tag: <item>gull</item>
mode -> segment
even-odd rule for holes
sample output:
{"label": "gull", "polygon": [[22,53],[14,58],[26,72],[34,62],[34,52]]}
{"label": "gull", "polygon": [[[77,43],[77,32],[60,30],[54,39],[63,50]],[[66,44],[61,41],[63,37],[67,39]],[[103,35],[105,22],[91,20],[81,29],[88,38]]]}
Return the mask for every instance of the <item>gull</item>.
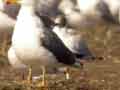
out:
{"label": "gull", "polygon": [[[87,44],[81,33],[76,30],[73,28],[68,27],[66,23],[67,23],[65,17],[60,15],[60,16],[57,17],[55,21],[56,25],[53,29],[53,33],[54,31],[63,42],[70,51],[75,54],[76,58],[79,59],[91,59],[89,58],[93,59],[94,57],[92,54],[92,53],[89,49]],[[81,61],[81,66],[83,66],[82,63]]]}
{"label": "gull", "polygon": [[[6,4],[2,0],[0,0],[0,20],[1,22],[0,22],[0,31],[8,31],[8,32],[12,32],[12,30],[16,22],[16,20],[14,18],[11,17],[12,14],[13,14],[11,11],[12,11],[10,8],[12,8],[13,6],[10,6]],[[9,13],[7,13],[9,11]],[[14,12],[14,9],[13,12]],[[10,12],[11,12],[11,13]],[[15,13],[14,13],[15,14]],[[16,14],[17,14],[17,13]],[[16,16],[16,15],[15,16]]]}
{"label": "gull", "polygon": [[120,0],[105,0],[103,1],[107,4],[110,11],[112,15],[117,22],[117,19],[120,24]]}
{"label": "gull", "polygon": [[79,9],[79,4],[77,2],[73,2],[73,0],[63,0],[62,2],[61,0],[61,4],[60,2],[58,9],[59,7],[59,9],[64,15],[67,21],[67,25],[70,27],[74,28],[78,30],[85,29],[85,28],[88,29],[92,28],[96,23],[97,22],[99,22],[97,21],[102,19],[100,17],[96,15],[95,17],[95,15],[93,16],[88,15],[89,13],[89,11],[87,12],[88,14],[86,14],[82,13],[80,7]]}
{"label": "gull", "polygon": [[36,10],[37,11],[41,13],[42,15],[46,15],[52,18],[55,18],[58,14],[62,13],[58,10],[58,7],[62,0],[39,0],[38,2],[39,4],[35,7],[37,7]]}
{"label": "gull", "polygon": [[67,20],[68,25],[73,28],[76,28],[78,30],[84,29],[89,30],[90,28],[94,28],[97,24],[97,26],[100,25],[106,25],[111,23],[116,25],[119,24],[119,16],[120,16],[119,14],[120,10],[119,12],[120,3],[119,5],[119,0],[109,0],[111,1],[107,0],[74,0],[77,2],[73,2],[73,0],[65,0],[61,1],[61,2],[59,6],[60,11],[64,14]]}
{"label": "gull", "polygon": [[[80,16],[80,12],[78,8],[77,10],[76,4],[71,1],[73,0],[62,0],[58,7],[58,8],[64,15],[67,20],[68,25],[74,28],[79,28],[80,26],[84,21],[83,22],[83,17],[85,16],[81,15]],[[81,22],[82,22],[82,23],[81,23]]]}
{"label": "gull", "polygon": [[82,13],[85,15],[89,16],[89,18],[94,17],[100,17],[100,19],[98,19],[98,23],[102,18],[103,21],[109,23],[107,24],[111,23],[115,24],[119,24],[119,19],[115,19],[120,17],[119,16],[119,14],[118,16],[119,12],[120,4],[119,3],[120,1],[118,0],[90,0],[92,1],[86,0],[77,0],[77,2],[79,9],[81,12]]}
{"label": "gull", "polygon": [[[16,20],[20,8],[20,4],[12,4],[12,3],[9,3],[9,0],[8,1],[4,1],[4,4],[3,4],[3,12],[6,13],[10,17]],[[11,0],[12,1],[12,0]],[[14,1],[14,0],[13,1]]]}
{"label": "gull", "polygon": [[67,65],[74,66],[80,66],[78,62],[75,59],[75,57],[73,53],[69,51],[69,50],[62,42],[55,33],[50,30],[49,28],[45,27],[45,23],[42,19],[42,15],[41,17],[37,14],[40,14],[36,11],[36,7],[39,3],[38,4],[38,0],[24,0],[20,1],[16,1],[16,3],[21,3],[21,7],[19,13],[17,17],[17,21],[15,25],[13,34],[12,39],[12,43],[11,47],[12,47],[15,53],[15,55],[19,61],[17,62],[20,63],[24,64],[28,67],[30,67],[34,69],[39,69],[37,68],[42,67],[43,75],[43,80],[42,84],[44,87],[45,83],[45,67],[53,67],[57,65],[62,63]]}
{"label": "gull", "polygon": [[9,32],[13,31],[10,29],[13,29],[13,25],[14,26],[16,21],[8,16],[8,15],[2,12],[0,12],[0,31],[11,31]]}
{"label": "gull", "polygon": [[0,31],[3,42],[2,43],[2,51],[4,56],[6,53],[6,46],[7,48],[6,43],[8,42],[7,38],[8,40],[8,37],[12,35],[13,29],[14,26],[16,22],[15,17],[16,19],[17,11],[16,13],[17,9],[18,11],[17,6],[13,5],[7,5],[4,0],[0,0]]}
{"label": "gull", "polygon": [[6,48],[7,46],[6,45],[8,37],[8,35],[11,35],[12,34],[13,26],[14,26],[16,21],[3,12],[0,11],[0,30],[1,36],[1,40],[3,40],[2,46],[1,50],[2,48],[2,51],[3,57],[6,53]]}
{"label": "gull", "polygon": [[[0,0],[0,12],[1,12],[7,15],[6,16],[8,15],[9,18],[11,18],[11,19],[15,20],[18,13],[19,12],[20,4],[11,4],[9,3],[9,0],[8,1],[7,0]],[[5,18],[2,19],[7,20],[8,19],[7,16],[6,19]],[[4,14],[3,17],[4,17]],[[1,15],[2,16],[2,15]]]}

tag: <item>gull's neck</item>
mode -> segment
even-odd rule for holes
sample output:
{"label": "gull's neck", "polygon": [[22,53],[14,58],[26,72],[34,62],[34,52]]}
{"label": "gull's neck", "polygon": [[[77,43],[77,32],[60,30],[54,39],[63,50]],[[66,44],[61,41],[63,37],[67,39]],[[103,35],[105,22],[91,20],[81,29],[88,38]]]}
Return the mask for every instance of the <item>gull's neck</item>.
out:
{"label": "gull's neck", "polygon": [[20,4],[21,2],[21,9],[27,11],[27,12],[31,12],[35,10],[36,2],[38,0],[21,0]]}

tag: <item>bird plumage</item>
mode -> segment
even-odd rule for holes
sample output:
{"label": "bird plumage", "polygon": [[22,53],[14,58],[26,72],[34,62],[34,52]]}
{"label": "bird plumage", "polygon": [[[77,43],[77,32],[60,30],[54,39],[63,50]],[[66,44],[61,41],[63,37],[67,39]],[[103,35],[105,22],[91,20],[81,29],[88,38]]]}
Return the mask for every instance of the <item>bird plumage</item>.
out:
{"label": "bird plumage", "polygon": [[[36,8],[35,10],[36,2],[31,0],[30,2],[27,0],[25,0],[25,2],[22,6],[19,13],[15,27],[12,39],[12,45],[14,48],[16,54],[19,59],[25,64],[29,66],[29,65],[34,67],[38,66],[43,65],[47,66],[55,64],[56,62],[60,62],[66,64],[73,64],[75,63],[75,59],[73,54],[69,51],[58,37],[52,31],[45,27],[43,22],[40,17],[39,17],[35,14]],[[29,5],[23,5],[28,2],[29,2]]]}
{"label": "bird plumage", "polygon": [[77,56],[77,59],[79,57],[81,59],[87,57],[91,58],[92,56],[92,54],[88,48],[87,44],[83,37],[81,33],[74,29],[66,26],[60,26],[58,25],[54,27],[53,30],[58,36],[66,46],[69,50]]}

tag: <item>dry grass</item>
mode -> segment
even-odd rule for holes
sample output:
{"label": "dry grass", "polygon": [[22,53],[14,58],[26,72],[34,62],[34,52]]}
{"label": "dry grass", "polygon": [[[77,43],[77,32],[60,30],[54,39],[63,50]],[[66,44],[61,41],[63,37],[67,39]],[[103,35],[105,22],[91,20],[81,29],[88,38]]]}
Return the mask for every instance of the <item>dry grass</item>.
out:
{"label": "dry grass", "polygon": [[[54,78],[48,77],[47,78],[49,82],[48,84],[48,88],[42,88],[32,87],[31,90],[120,90],[120,77],[119,79],[120,73],[119,69],[120,67],[120,30],[115,27],[111,26],[110,25],[109,30],[105,28],[107,27],[102,26],[104,27],[97,27],[97,30],[95,29],[87,31],[88,30],[83,30],[80,32],[84,33],[86,39],[89,44],[89,46],[93,53],[97,56],[103,56],[104,58],[104,60],[96,60],[93,62],[89,62],[85,64],[85,68],[82,70],[78,70],[71,68],[72,76],[73,77],[69,80],[65,80],[64,78],[64,74],[63,73],[57,74]],[[0,61],[0,90],[26,90],[28,89],[27,86],[19,84],[12,81],[18,80],[16,81],[21,81],[21,77],[19,73],[16,71],[14,71],[8,63],[7,60],[7,58],[1,56]]]}

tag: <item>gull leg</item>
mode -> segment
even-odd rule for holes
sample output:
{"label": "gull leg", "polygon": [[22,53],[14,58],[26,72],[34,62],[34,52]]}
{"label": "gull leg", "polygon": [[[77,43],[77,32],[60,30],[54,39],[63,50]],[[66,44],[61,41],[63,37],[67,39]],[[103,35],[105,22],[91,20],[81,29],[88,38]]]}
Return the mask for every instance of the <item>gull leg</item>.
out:
{"label": "gull leg", "polygon": [[41,85],[44,86],[45,86],[45,75],[46,71],[44,66],[42,66],[42,72],[43,78],[42,76],[42,81]]}
{"label": "gull leg", "polygon": [[40,87],[46,87],[47,85],[46,75],[46,71],[45,66],[40,67],[42,68],[42,82],[41,82],[37,85]]}
{"label": "gull leg", "polygon": [[29,67],[28,73],[27,80],[25,80],[24,73],[22,75],[22,79],[23,79],[22,83],[25,84],[31,84],[32,82],[32,67]]}
{"label": "gull leg", "polygon": [[28,75],[27,79],[27,83],[30,84],[32,83],[32,67],[29,67]]}
{"label": "gull leg", "polygon": [[65,72],[65,79],[68,80],[70,79],[70,71],[69,67],[66,67]]}

